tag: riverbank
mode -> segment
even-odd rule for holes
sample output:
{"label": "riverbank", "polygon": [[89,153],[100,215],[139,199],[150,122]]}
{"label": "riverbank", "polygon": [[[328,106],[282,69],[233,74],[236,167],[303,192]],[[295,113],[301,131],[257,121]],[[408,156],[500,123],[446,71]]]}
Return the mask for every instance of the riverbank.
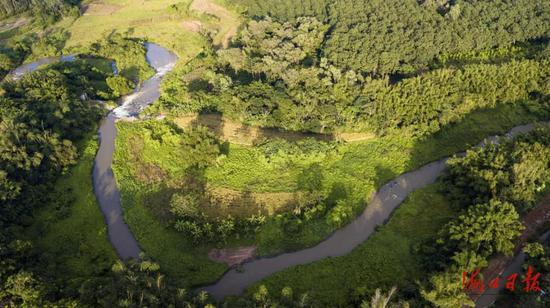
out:
{"label": "riverbank", "polygon": [[147,43],[147,61],[156,71],[155,75],[141,84],[135,92],[121,99],[121,105],[115,109],[103,121],[99,129],[100,145],[95,160],[93,172],[93,182],[95,194],[106,221],[110,241],[121,259],[127,259],[131,258],[138,259],[141,251],[138,243],[124,221],[120,198],[120,193],[116,184],[115,176],[111,167],[115,148],[116,130],[115,123],[117,119],[135,118],[143,108],[152,103],[160,96],[159,89],[162,77],[172,69],[177,61],[177,57],[169,51],[156,44]]}
{"label": "riverbank", "polygon": [[[374,196],[362,215],[346,226],[333,233],[330,237],[314,247],[296,252],[283,254],[276,257],[258,259],[243,265],[239,271],[233,269],[226,273],[216,284],[202,288],[219,300],[230,295],[241,295],[246,288],[272,274],[293,266],[305,264],[331,257],[343,256],[365,241],[375,230],[376,226],[383,224],[398,205],[413,191],[434,183],[445,167],[446,158],[425,165],[414,171],[401,175],[382,187]],[[533,123],[514,127],[500,138],[508,139],[530,131],[534,128]],[[482,147],[491,142],[499,142],[497,137],[488,137],[477,146]]]}

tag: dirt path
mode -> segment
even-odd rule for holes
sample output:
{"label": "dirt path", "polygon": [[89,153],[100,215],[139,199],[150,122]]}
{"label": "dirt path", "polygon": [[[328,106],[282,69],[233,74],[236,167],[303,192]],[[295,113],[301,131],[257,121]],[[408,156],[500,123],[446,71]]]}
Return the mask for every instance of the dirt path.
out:
{"label": "dirt path", "polygon": [[219,35],[222,47],[226,49],[229,45],[231,38],[235,36],[237,33],[240,22],[238,16],[237,16],[225,8],[219,5],[214,3],[210,0],[194,0],[191,4],[189,8],[194,11],[211,15],[216,16],[220,21],[221,26]]}
{"label": "dirt path", "polygon": [[531,211],[522,219],[522,223],[526,228],[518,239],[518,243],[514,251],[514,256],[509,256],[499,255],[491,259],[487,268],[482,271],[485,283],[501,276],[502,281],[499,287],[498,291],[493,290],[485,294],[481,295],[478,293],[471,293],[470,296],[476,303],[476,307],[481,308],[487,307],[497,300],[499,291],[504,290],[505,278],[511,273],[517,272],[521,267],[526,255],[522,252],[522,248],[529,238],[536,234],[537,230],[550,220],[550,196],[546,196],[535,209]]}
{"label": "dirt path", "polygon": [[4,32],[12,30],[16,28],[24,26],[28,23],[28,19],[24,17],[19,17],[21,18],[18,18],[14,21],[11,22],[5,21],[0,22],[0,32]]}

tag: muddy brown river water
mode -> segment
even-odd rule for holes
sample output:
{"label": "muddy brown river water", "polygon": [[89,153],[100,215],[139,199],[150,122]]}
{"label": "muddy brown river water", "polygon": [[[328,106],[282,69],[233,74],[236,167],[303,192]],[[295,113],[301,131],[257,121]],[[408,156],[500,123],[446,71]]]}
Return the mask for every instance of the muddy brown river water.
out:
{"label": "muddy brown river water", "polygon": [[[401,175],[380,188],[375,194],[362,214],[345,227],[336,231],[329,237],[314,247],[269,258],[260,258],[244,264],[239,270],[231,269],[215,284],[201,288],[211,294],[218,300],[230,295],[238,295],[243,293],[247,287],[272,274],[293,266],[314,262],[329,257],[334,257],[346,255],[363,242],[375,231],[376,226],[384,224],[391,214],[406,198],[412,192],[435,182],[441,173],[445,169],[447,157],[425,165],[413,171]],[[486,139],[477,146],[484,146],[489,142],[498,142],[499,138],[510,138],[530,131],[534,128],[533,124],[516,126],[502,137],[493,136]]]}
{"label": "muddy brown river water", "polygon": [[[401,175],[380,188],[374,195],[363,213],[346,226],[338,230],[316,246],[298,251],[267,258],[259,258],[243,264],[240,270],[232,269],[226,272],[215,284],[201,288],[220,300],[229,295],[238,295],[243,293],[246,288],[272,274],[293,266],[314,262],[326,258],[346,255],[363,242],[375,231],[376,226],[385,223],[392,213],[406,198],[413,191],[434,183],[446,166],[447,157],[425,165],[413,171]],[[113,156],[115,148],[116,132],[116,120],[129,120],[137,118],[142,109],[160,97],[159,87],[164,75],[173,68],[177,60],[177,56],[168,50],[156,44],[147,43],[147,60],[156,71],[155,75],[142,83],[135,92],[121,99],[121,106],[115,109],[103,120],[99,130],[100,146],[96,156],[93,172],[93,182],[95,194],[106,222],[110,241],[121,259],[139,258],[140,250],[138,243],[124,221],[119,192],[112,169]],[[37,69],[39,66],[57,61],[71,61],[75,58],[65,57],[56,57],[39,60],[16,69],[12,74],[17,77]],[[500,138],[512,138],[519,134],[528,132],[535,128],[533,124],[516,126]],[[498,142],[499,137],[489,137],[477,146],[483,146],[488,142]],[[483,307],[485,302],[490,303],[493,298],[484,298],[478,307]],[[512,266],[516,268],[519,261]]]}
{"label": "muddy brown river water", "polygon": [[109,238],[120,259],[139,258],[140,250],[138,243],[124,221],[120,198],[120,193],[112,169],[113,156],[115,147],[116,133],[115,121],[120,120],[130,120],[138,116],[143,108],[157,100],[160,96],[159,87],[164,75],[172,69],[177,61],[177,56],[168,50],[156,44],[147,43],[147,61],[156,71],[155,75],[141,84],[135,92],[121,99],[121,105],[110,113],[103,121],[99,130],[100,146],[96,156],[93,172],[93,179],[94,191],[107,225]]}

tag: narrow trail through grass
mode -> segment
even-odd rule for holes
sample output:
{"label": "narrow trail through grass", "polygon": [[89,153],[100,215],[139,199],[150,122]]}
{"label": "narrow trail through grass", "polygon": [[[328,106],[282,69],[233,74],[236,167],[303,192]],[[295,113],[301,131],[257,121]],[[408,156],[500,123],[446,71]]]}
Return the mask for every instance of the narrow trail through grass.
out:
{"label": "narrow trail through grass", "polygon": [[221,44],[222,47],[225,48],[229,47],[230,42],[231,38],[237,34],[238,29],[241,22],[239,19],[238,15],[230,11],[222,6],[215,3],[211,0],[193,0],[190,6],[190,9],[199,12],[215,16],[219,19],[221,26],[219,33],[215,36],[215,43]]}

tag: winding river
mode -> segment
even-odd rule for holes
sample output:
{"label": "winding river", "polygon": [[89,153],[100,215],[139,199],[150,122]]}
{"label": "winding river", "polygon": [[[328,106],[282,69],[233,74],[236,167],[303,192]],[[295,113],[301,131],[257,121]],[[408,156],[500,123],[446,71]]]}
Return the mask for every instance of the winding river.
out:
{"label": "winding river", "polygon": [[[156,72],[154,76],[140,84],[136,90],[131,94],[122,98],[120,106],[112,111],[102,122],[99,131],[100,146],[95,158],[93,172],[93,183],[94,191],[107,225],[109,238],[120,259],[139,258],[140,250],[138,243],[123,219],[120,195],[112,169],[113,156],[114,152],[116,135],[116,128],[115,124],[117,120],[131,120],[137,118],[142,109],[157,100],[160,96],[160,84],[165,74],[172,70],[178,59],[174,53],[154,43],[146,43],[145,46],[147,50],[146,59]],[[76,60],[77,55],[64,55],[44,58],[22,65],[10,72],[10,76],[15,80],[19,79],[25,74],[32,72],[45,65],[57,62],[70,62]],[[112,62],[113,74],[118,75],[116,63]]]}
{"label": "winding river", "polygon": [[110,241],[121,259],[138,258],[141,251],[137,242],[123,218],[120,195],[112,169],[113,156],[115,147],[116,131],[115,122],[120,119],[129,120],[136,118],[144,107],[156,101],[160,96],[159,89],[163,76],[173,68],[177,60],[177,55],[158,45],[147,42],[147,61],[156,71],[155,75],[141,84],[135,92],[121,99],[121,105],[110,113],[103,121],[99,130],[100,147],[96,155],[93,172],[93,181],[94,191],[107,225]]}
{"label": "winding river", "polygon": [[[258,258],[242,265],[244,271],[232,269],[225,273],[217,283],[201,288],[220,300],[229,295],[238,295],[243,293],[246,288],[268,276],[292,266],[310,263],[326,258],[346,255],[363,242],[375,231],[376,226],[383,224],[391,214],[406,198],[413,191],[434,183],[445,168],[447,157],[425,165],[413,171],[401,175],[380,188],[374,195],[363,213],[348,225],[338,230],[316,246],[295,252],[282,254],[271,258]],[[177,56],[157,44],[147,43],[147,61],[157,71],[154,76],[146,81],[132,94],[121,99],[121,106],[113,110],[103,121],[99,129],[100,145],[95,161],[93,172],[94,191],[106,221],[110,241],[121,259],[139,258],[140,248],[129,228],[124,222],[120,199],[120,195],[111,166],[113,161],[116,133],[115,121],[120,120],[130,120],[136,118],[144,107],[152,103],[160,97],[159,88],[163,76],[173,68],[177,60]],[[533,124],[514,127],[502,138],[512,138],[519,134],[528,132],[535,128]],[[18,76],[36,69],[41,65],[53,62],[56,58],[49,62],[31,63],[14,71],[14,75]],[[478,145],[482,147],[488,142],[498,142],[498,137],[490,137]]]}
{"label": "winding river", "polygon": [[36,70],[40,67],[45,65],[50,64],[57,62],[71,62],[76,59],[76,55],[60,55],[62,56],[57,56],[44,58],[22,65],[13,70],[10,74],[12,78],[16,80],[22,77],[23,75]]}
{"label": "winding river", "polygon": [[[241,295],[246,288],[268,276],[292,266],[310,263],[329,257],[334,257],[346,255],[363,242],[375,231],[376,226],[384,224],[391,214],[406,198],[413,191],[434,183],[444,169],[448,158],[444,158],[425,165],[413,171],[401,175],[380,188],[374,195],[363,213],[348,225],[336,231],[329,237],[314,247],[291,253],[287,253],[270,258],[260,258],[244,264],[240,270],[232,269],[226,273],[217,283],[203,288],[218,300],[230,295]],[[512,138],[517,135],[528,132],[534,128],[533,124],[514,127],[502,138]],[[477,146],[481,147],[490,142],[498,142],[499,137],[493,136],[487,138]]]}

